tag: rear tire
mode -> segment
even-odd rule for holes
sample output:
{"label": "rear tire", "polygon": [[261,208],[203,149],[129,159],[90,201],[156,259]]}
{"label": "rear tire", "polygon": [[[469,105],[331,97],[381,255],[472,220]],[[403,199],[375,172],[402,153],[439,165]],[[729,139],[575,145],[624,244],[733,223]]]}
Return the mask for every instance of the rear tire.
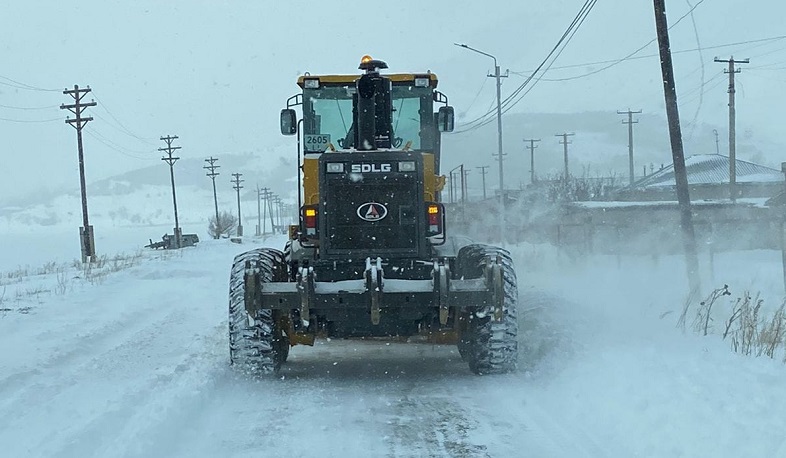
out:
{"label": "rear tire", "polygon": [[230,274],[229,305],[229,337],[230,363],[242,372],[250,374],[272,374],[277,372],[287,357],[289,348],[289,341],[276,318],[277,311],[269,310],[260,310],[252,317],[245,309],[245,269],[247,260],[260,267],[260,282],[286,281],[286,265],[282,252],[268,248],[260,248],[243,253],[235,257]]}
{"label": "rear tire", "polygon": [[517,286],[517,279],[512,260],[508,251],[501,248],[487,245],[470,245],[460,249],[457,260],[460,272],[465,279],[483,277],[485,265],[500,258],[503,281],[502,316],[501,320],[494,320],[494,307],[469,307],[462,317],[467,321],[458,344],[460,353],[472,372],[479,375],[511,372],[516,369],[518,357]]}

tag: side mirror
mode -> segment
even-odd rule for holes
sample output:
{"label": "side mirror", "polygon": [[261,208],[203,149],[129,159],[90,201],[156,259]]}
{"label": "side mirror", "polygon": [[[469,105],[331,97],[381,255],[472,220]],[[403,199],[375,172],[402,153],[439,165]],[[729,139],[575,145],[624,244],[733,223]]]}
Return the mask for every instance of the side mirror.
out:
{"label": "side mirror", "polygon": [[454,129],[454,108],[451,106],[444,106],[439,108],[437,119],[437,124],[439,132],[452,132]]}
{"label": "side mirror", "polygon": [[282,109],[280,115],[280,123],[281,133],[284,135],[293,135],[297,133],[297,117],[296,113],[294,109]]}

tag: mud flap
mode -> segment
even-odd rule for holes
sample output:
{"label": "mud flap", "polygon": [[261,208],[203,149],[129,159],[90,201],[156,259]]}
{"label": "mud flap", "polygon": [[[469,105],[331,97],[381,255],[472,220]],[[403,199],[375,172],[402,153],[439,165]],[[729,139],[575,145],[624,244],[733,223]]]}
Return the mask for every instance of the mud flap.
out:
{"label": "mud flap", "polygon": [[365,281],[367,290],[370,294],[371,300],[371,307],[370,309],[371,321],[373,325],[378,325],[380,321],[384,282],[384,272],[381,263],[381,258],[377,257],[373,263],[370,258],[366,258]]}
{"label": "mud flap", "polygon": [[504,316],[503,306],[505,298],[503,273],[502,264],[502,260],[498,254],[495,260],[490,260],[486,267],[486,275],[487,287],[491,294],[491,302],[494,321],[501,322]]}
{"label": "mud flap", "polygon": [[307,328],[309,326],[310,314],[310,309],[312,308],[315,298],[315,275],[312,267],[302,267],[298,269],[297,280],[297,287],[300,297],[300,316],[303,326]]}
{"label": "mud flap", "polygon": [[257,263],[248,260],[245,262],[244,277],[244,305],[248,316],[249,324],[253,324],[253,318],[258,308],[258,303],[256,299],[258,297],[259,287],[259,275],[260,269]]}
{"label": "mud flap", "polygon": [[439,305],[439,320],[441,325],[446,325],[448,321],[450,303],[449,305],[450,282],[450,267],[441,262],[435,262],[433,271],[434,281],[434,286],[437,297],[437,302]]}

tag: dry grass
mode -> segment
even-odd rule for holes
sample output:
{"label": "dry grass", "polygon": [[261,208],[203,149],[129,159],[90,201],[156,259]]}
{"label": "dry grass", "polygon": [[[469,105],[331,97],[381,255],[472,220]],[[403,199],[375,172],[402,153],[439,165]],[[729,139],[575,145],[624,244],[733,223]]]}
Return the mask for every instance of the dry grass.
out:
{"label": "dry grass", "polygon": [[[68,263],[48,262],[37,268],[20,267],[11,271],[0,273],[0,312],[16,311],[22,313],[29,313],[33,308],[30,304],[44,304],[44,296],[51,295],[64,296],[78,282],[85,282],[92,285],[101,284],[110,275],[130,268],[140,263],[143,257],[142,250],[132,254],[120,254],[112,256],[103,255],[88,263],[83,263],[78,260]],[[6,285],[10,285],[10,301],[6,296]],[[13,302],[13,309],[8,302]]]}
{"label": "dry grass", "polygon": [[[764,301],[758,292],[754,297],[746,290],[742,296],[730,301],[730,308],[725,311],[726,316],[723,322],[722,339],[730,342],[732,351],[749,356],[766,356],[773,359],[783,353],[782,361],[786,364],[786,299],[775,311],[769,312],[764,308]],[[714,333],[713,321],[713,310],[719,308],[715,305],[721,298],[732,295],[727,285],[714,291],[696,307],[695,314],[692,324],[692,330],[705,336]],[[687,302],[677,325],[684,330],[687,315],[691,304]]]}

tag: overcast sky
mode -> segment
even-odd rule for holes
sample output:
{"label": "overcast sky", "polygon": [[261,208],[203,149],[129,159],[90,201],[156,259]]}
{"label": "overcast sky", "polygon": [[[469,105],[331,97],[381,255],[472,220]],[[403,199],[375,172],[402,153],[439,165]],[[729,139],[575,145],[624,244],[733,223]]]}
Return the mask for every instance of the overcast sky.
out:
{"label": "overcast sky", "polygon": [[[85,151],[88,182],[160,162],[161,135],[179,135],[180,156],[202,158],[227,152],[256,152],[273,157],[291,153],[292,140],[278,134],[278,113],[287,98],[297,92],[296,77],[303,73],[354,73],[363,53],[387,61],[391,71],[432,71],[440,75],[440,87],[465,121],[484,113],[494,98],[493,81],[485,76],[492,68],[491,60],[452,45],[459,41],[497,55],[503,70],[526,73],[538,66],[585,1],[559,0],[544,2],[476,1],[421,1],[375,2],[351,0],[293,1],[134,1],[84,0],[80,2],[44,1],[7,2],[1,15],[0,132],[4,170],[0,193],[6,200],[41,188],[78,187],[75,130],[64,123],[66,113],[57,107],[70,99],[61,92],[66,87],[91,85],[98,105],[87,112],[96,118],[85,130]],[[667,0],[668,16],[672,24],[699,2],[694,12],[671,30],[672,50],[702,50],[676,54],[675,61],[683,124],[692,120],[698,110],[698,122],[725,128],[727,111],[726,78],[714,57],[752,58],[738,76],[738,127],[746,135],[781,143],[786,95],[786,39],[722,46],[785,35],[786,4],[776,0],[737,1],[731,0]],[[596,62],[621,59],[655,38],[652,1],[600,0],[550,71],[512,111],[524,113],[633,109],[663,113],[663,99],[658,58],[655,42],[644,48],[632,59],[585,77],[558,82],[545,80],[583,75],[606,67]],[[523,82],[523,76],[512,74],[504,81],[503,96]],[[773,164],[786,159],[786,152],[781,147],[769,158]]]}

